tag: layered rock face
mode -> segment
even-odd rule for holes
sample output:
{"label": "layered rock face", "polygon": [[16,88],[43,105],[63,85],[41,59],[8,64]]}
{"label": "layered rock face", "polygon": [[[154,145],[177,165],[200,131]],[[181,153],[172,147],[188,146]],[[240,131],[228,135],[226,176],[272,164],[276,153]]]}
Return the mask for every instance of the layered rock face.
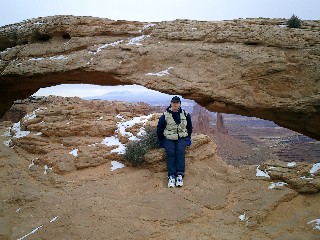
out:
{"label": "layered rock face", "polygon": [[[138,122],[129,127],[131,121],[135,118],[148,119],[152,124],[152,119],[156,120],[156,115],[148,115],[153,111],[152,107],[144,104],[140,104],[117,102],[109,102],[96,100],[86,101],[79,98],[71,98],[55,97],[51,96],[43,99],[37,104],[31,104],[35,109],[24,117],[21,121],[8,128],[7,135],[12,137],[5,144],[9,146],[14,146],[19,149],[25,151],[27,155],[31,154],[32,158],[32,164],[42,168],[45,166],[53,168],[56,173],[64,173],[88,167],[97,166],[110,161],[120,159],[118,151],[111,151],[122,145],[127,143],[131,137],[135,137],[143,126],[143,122]],[[123,130],[127,127],[129,132]]]}
{"label": "layered rock face", "polygon": [[155,239],[160,240],[171,239],[316,239],[319,235],[319,216],[320,164],[286,163],[275,160],[271,160],[260,166],[242,166],[238,168],[229,166],[218,156],[216,143],[204,134],[192,135],[192,145],[187,149],[185,184],[182,188],[167,188],[166,168],[163,149],[150,150],[145,157],[146,163],[139,167],[132,167],[124,161],[124,168],[118,169],[113,165],[120,162],[121,145],[137,138],[142,128],[156,125],[159,115],[151,108],[143,104],[132,104],[120,102],[95,101],[86,101],[76,98],[48,97],[30,105],[28,113],[20,122],[6,131],[1,121],[0,130],[6,134],[0,136],[0,141],[6,144],[0,144],[0,179],[2,184],[0,190],[0,239],[22,239],[27,237],[31,239]]}
{"label": "layered rock face", "polygon": [[290,29],[283,26],[285,19],[247,19],[217,22],[207,22],[180,20],[150,24],[139,22],[117,21],[88,17],[56,16],[34,19],[13,25],[5,26],[0,29],[0,57],[0,85],[1,115],[10,108],[13,100],[25,98],[42,87],[63,83],[87,83],[105,85],[130,84],[139,84],[152,89],[171,94],[181,94],[183,97],[193,99],[209,110],[257,117],[270,120],[280,125],[320,140],[320,93],[320,55],[319,51],[320,27],[319,21],[304,21],[303,29]]}

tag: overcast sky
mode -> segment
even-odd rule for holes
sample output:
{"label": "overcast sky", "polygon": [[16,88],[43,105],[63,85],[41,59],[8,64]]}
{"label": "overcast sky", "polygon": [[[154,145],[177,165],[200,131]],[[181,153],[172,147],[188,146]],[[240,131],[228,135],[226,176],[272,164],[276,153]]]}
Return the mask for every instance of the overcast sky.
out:
{"label": "overcast sky", "polygon": [[[253,18],[257,17],[272,18],[289,18],[294,14],[303,20],[320,20],[320,0],[216,0],[117,0],[32,0],[0,0],[1,8],[0,26],[19,22],[27,19],[41,17],[57,15],[66,15],[89,16],[108,18],[114,20],[133,20],[147,22],[155,22],[179,19],[186,19],[215,21],[242,18]],[[37,95],[44,95],[55,94],[65,96],[84,96],[89,92],[80,85],[73,86],[71,91],[70,87],[64,85],[40,90]],[[94,86],[90,86],[90,92],[98,93],[108,92],[107,87],[101,88]],[[133,88],[137,91],[142,90],[137,85]],[[114,90],[117,88],[109,88],[109,90]]]}
{"label": "overcast sky", "polygon": [[26,19],[56,15],[67,15],[90,16],[109,18],[115,20],[133,20],[149,22],[150,21],[158,21],[180,19],[206,20],[211,21],[253,17],[280,18],[289,18],[294,14],[303,19],[320,20],[320,0],[218,0],[135,0],[46,0],[0,0],[1,6],[1,10],[0,26],[13,23],[19,22]]}

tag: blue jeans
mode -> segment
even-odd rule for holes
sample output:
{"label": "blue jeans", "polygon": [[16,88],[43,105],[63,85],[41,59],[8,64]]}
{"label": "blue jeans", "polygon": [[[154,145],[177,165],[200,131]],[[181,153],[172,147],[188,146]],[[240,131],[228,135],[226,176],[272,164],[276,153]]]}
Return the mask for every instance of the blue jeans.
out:
{"label": "blue jeans", "polygon": [[164,142],[164,146],[166,154],[166,161],[167,165],[168,177],[171,176],[175,176],[180,175],[184,176],[185,172],[185,150],[187,146],[187,139],[185,138],[181,138],[177,140],[173,140],[165,139]]}

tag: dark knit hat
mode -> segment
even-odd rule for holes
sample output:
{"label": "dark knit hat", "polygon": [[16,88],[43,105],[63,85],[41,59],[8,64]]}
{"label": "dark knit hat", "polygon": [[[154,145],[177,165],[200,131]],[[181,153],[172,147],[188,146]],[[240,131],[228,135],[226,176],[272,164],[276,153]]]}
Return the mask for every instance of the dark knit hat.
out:
{"label": "dark knit hat", "polygon": [[179,97],[178,96],[174,96],[171,100],[171,102],[180,102],[181,104],[181,101]]}

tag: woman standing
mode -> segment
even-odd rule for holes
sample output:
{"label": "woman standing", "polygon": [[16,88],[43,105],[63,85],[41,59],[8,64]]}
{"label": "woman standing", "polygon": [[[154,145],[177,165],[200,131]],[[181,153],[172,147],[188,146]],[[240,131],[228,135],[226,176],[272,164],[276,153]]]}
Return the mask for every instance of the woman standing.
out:
{"label": "woman standing", "polygon": [[181,108],[181,102],[180,97],[176,96],[172,98],[170,105],[159,119],[157,129],[157,135],[160,146],[165,148],[166,156],[166,160],[168,175],[168,187],[176,187],[174,186],[183,187],[183,178],[185,174],[185,151],[186,147],[191,145],[192,123],[191,119],[191,115]]}

